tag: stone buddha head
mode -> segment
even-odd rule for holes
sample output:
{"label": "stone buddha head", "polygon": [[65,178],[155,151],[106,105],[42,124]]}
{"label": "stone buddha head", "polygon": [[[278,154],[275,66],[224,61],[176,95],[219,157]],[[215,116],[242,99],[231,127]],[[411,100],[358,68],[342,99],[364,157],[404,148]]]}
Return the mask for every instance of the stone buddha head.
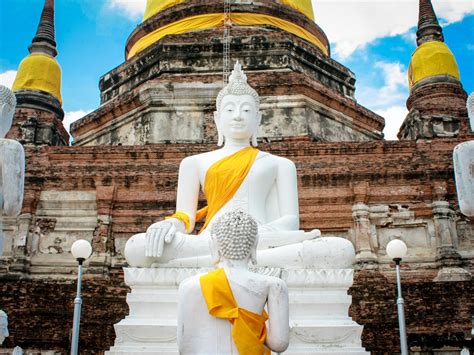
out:
{"label": "stone buddha head", "polygon": [[236,210],[227,213],[219,217],[216,222],[212,225],[211,232],[210,243],[211,255],[213,263],[217,265],[220,261],[227,260],[246,260],[256,264],[256,250],[258,242],[258,226],[256,221],[246,212],[240,210]]}
{"label": "stone buddha head", "polygon": [[469,96],[466,104],[468,115],[470,121],[471,131],[473,131],[474,133],[474,92],[472,92]]}
{"label": "stone buddha head", "polygon": [[2,344],[5,339],[5,338],[9,336],[8,327],[8,317],[6,313],[4,311],[0,310],[0,345]]}
{"label": "stone buddha head", "polygon": [[16,100],[15,96],[11,90],[4,86],[0,84],[0,138],[4,138],[9,130],[12,124],[13,114],[14,116],[16,104]]}
{"label": "stone buddha head", "polygon": [[214,114],[214,118],[218,133],[218,145],[222,146],[226,138],[241,140],[251,140],[252,146],[257,146],[257,133],[259,124],[260,124],[262,115],[260,111],[260,99],[258,94],[247,82],[247,77],[243,71],[239,62],[237,62],[229,78],[229,83],[219,92],[216,102],[217,109]]}

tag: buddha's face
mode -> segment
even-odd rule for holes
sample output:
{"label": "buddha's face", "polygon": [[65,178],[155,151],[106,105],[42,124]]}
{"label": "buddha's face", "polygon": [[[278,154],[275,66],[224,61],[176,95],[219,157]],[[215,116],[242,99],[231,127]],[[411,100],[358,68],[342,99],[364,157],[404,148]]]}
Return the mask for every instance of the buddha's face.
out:
{"label": "buddha's face", "polygon": [[222,100],[219,111],[216,118],[216,123],[223,136],[228,139],[248,139],[257,132],[261,117],[261,113],[257,110],[257,106],[254,98],[250,95],[225,95]]}

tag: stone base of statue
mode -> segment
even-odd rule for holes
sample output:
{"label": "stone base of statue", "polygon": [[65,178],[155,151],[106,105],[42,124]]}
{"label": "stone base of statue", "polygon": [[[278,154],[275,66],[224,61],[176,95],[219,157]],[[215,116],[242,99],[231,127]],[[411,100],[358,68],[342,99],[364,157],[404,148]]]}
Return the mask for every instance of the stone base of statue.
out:
{"label": "stone base of statue", "polygon": [[[290,313],[290,344],[285,354],[368,354],[361,345],[361,336],[363,327],[354,322],[347,314],[352,299],[347,292],[353,281],[353,270],[350,266],[355,258],[348,260],[347,256],[342,259],[334,258],[334,247],[341,251],[341,255],[347,255],[347,248],[353,248],[350,242],[341,238],[320,238],[315,241],[323,248],[331,246],[331,257],[315,266],[327,265],[325,268],[278,268],[258,267],[256,272],[279,277],[287,283],[289,293]],[[200,273],[206,273],[209,269],[202,268],[124,268],[125,283],[132,289],[126,297],[131,313],[115,326],[116,338],[114,346],[105,354],[178,354],[176,339],[178,290],[179,283],[187,277]]]}

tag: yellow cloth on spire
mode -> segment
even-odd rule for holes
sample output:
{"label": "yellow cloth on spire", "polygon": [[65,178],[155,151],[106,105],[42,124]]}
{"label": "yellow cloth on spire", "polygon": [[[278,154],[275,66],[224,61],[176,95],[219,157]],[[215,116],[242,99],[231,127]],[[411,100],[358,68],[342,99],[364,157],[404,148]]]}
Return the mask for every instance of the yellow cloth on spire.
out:
{"label": "yellow cloth on spire", "polygon": [[270,350],[264,344],[267,334],[265,323],[268,318],[268,316],[264,310],[262,315],[238,307],[229,284],[225,271],[221,268],[210,272],[200,278],[201,289],[209,311],[209,314],[218,318],[228,319],[232,325],[232,336],[235,344],[240,355],[270,355]]}
{"label": "yellow cloth on spire", "polygon": [[293,8],[302,13],[312,20],[314,21],[314,14],[311,0],[280,0],[280,2]]}
{"label": "yellow cloth on spire", "polygon": [[[141,52],[156,42],[168,35],[173,35],[182,34],[188,32],[220,27],[224,25],[224,13],[212,13],[210,14],[205,14],[188,17],[161,27],[149,33],[138,40],[132,47],[127,55],[127,60]],[[266,25],[271,25],[293,34],[317,46],[324,54],[328,55],[328,48],[313,34],[302,27],[291,22],[274,16],[254,13],[231,13],[231,24],[243,26]]]}
{"label": "yellow cloth on spire", "polygon": [[201,221],[205,216],[206,220],[200,232],[206,228],[213,217],[235,194],[247,176],[249,171],[253,164],[258,154],[258,149],[251,147],[246,147],[233,154],[222,159],[213,164],[208,170],[206,174],[204,186],[204,192],[208,205],[197,212],[196,221]]}
{"label": "yellow cloth on spire", "polygon": [[[144,21],[158,13],[165,10],[170,7],[177,5],[186,1],[187,0],[148,0],[146,8],[144,15],[143,20]],[[314,14],[311,0],[280,0],[280,2],[295,9],[296,10],[302,13],[314,21]]]}
{"label": "yellow cloth on spire", "polygon": [[185,1],[186,0],[148,0],[147,3],[146,9],[144,14],[143,21],[144,21],[156,14],[167,9],[168,8],[179,4]]}
{"label": "yellow cloth on spire", "polygon": [[61,88],[61,69],[57,61],[52,57],[48,55],[35,53],[29,55],[23,59],[19,66],[15,80],[12,87],[13,92],[21,90],[35,90],[48,93],[57,99],[62,105]]}
{"label": "yellow cloth on spire", "polygon": [[447,45],[443,42],[437,41],[429,41],[420,45],[414,52],[409,66],[408,73],[409,86],[410,88],[419,81],[426,78],[438,75],[448,75],[460,80],[460,73],[454,56]]}

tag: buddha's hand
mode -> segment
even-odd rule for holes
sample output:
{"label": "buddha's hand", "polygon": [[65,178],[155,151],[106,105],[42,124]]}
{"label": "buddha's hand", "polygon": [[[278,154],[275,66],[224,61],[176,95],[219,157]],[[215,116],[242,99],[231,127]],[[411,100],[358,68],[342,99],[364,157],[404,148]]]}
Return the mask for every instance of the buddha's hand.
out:
{"label": "buddha's hand", "polygon": [[145,255],[148,257],[161,257],[163,253],[164,245],[166,243],[170,243],[173,239],[177,231],[175,226],[172,222],[164,220],[153,224],[147,229],[146,234],[146,244]]}

